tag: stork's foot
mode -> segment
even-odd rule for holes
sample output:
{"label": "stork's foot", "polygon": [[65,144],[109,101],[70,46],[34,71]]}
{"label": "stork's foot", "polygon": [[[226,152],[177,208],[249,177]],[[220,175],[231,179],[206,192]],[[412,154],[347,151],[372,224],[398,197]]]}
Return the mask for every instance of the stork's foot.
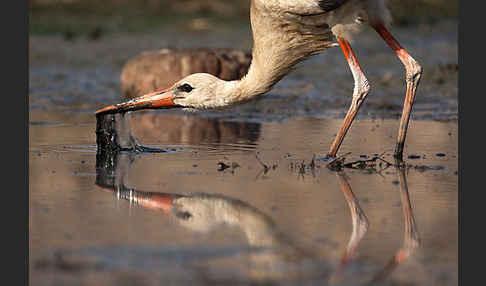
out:
{"label": "stork's foot", "polygon": [[406,164],[404,160],[403,159],[403,145],[401,145],[401,148],[399,147],[400,143],[397,143],[393,157],[395,165],[394,166],[398,168],[402,168],[406,167]]}
{"label": "stork's foot", "polygon": [[319,161],[328,162],[332,161],[337,157],[333,156],[332,156],[328,154],[324,155],[326,156],[316,159]]}
{"label": "stork's foot", "polygon": [[400,157],[395,157],[399,155],[395,154],[394,155],[395,163],[395,167],[398,168],[405,168],[407,166],[404,160],[402,159],[403,155],[404,154],[400,154]]}
{"label": "stork's foot", "polygon": [[400,145],[398,142],[397,144],[394,155],[393,156],[396,160],[401,161],[403,161],[403,144],[400,148],[399,144]]}

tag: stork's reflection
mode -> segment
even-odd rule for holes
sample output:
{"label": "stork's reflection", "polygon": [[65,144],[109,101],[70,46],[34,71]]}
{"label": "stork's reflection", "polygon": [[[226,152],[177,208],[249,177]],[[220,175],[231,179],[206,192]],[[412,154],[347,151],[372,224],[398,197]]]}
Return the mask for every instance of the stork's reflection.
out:
{"label": "stork's reflection", "polygon": [[[351,216],[352,232],[337,267],[332,267],[332,262],[317,251],[302,246],[280,230],[271,217],[246,202],[220,194],[194,193],[182,194],[151,192],[144,192],[126,186],[124,178],[132,161],[131,154],[121,154],[110,160],[105,159],[98,163],[96,184],[104,191],[111,193],[116,197],[175,218],[179,224],[185,228],[195,232],[209,232],[223,225],[231,226],[243,233],[251,249],[256,249],[260,251],[251,251],[248,256],[249,278],[253,281],[280,281],[284,280],[299,281],[313,279],[326,281],[330,284],[341,285],[349,285],[349,277],[345,277],[346,268],[350,267],[357,255],[357,250],[369,227],[369,222],[365,214],[353,192],[349,181],[344,172],[336,173],[339,184],[350,211]],[[419,240],[408,192],[408,188],[404,169],[396,167],[397,175],[400,181],[400,188],[402,205],[405,224],[403,244],[393,255],[389,263],[379,271],[369,277],[351,277],[355,286],[357,279],[360,284],[373,284],[384,279],[399,265],[408,259],[419,244]]]}

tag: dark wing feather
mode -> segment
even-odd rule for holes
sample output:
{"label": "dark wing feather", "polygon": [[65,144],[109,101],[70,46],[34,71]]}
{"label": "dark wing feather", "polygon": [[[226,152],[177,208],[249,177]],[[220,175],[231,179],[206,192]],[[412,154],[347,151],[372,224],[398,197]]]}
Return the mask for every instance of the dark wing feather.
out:
{"label": "dark wing feather", "polygon": [[342,5],[348,1],[349,0],[319,0],[319,6],[326,12],[328,12],[334,10],[338,8]]}

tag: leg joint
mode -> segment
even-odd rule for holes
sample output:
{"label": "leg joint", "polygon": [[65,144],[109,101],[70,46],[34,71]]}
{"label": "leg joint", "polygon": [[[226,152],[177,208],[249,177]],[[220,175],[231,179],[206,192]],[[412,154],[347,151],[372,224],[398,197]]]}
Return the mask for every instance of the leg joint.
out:
{"label": "leg joint", "polygon": [[421,79],[420,78],[423,72],[423,69],[419,63],[412,58],[409,59],[411,59],[406,65],[406,81],[409,82],[416,82]]}
{"label": "leg joint", "polygon": [[355,89],[353,93],[353,101],[359,104],[361,104],[361,103],[369,93],[371,89],[370,85],[367,79],[365,78],[364,78],[361,80],[356,82],[355,85]]}
{"label": "leg joint", "polygon": [[367,79],[364,79],[362,84],[361,86],[361,90],[362,96],[366,96],[370,91],[371,89],[371,87]]}

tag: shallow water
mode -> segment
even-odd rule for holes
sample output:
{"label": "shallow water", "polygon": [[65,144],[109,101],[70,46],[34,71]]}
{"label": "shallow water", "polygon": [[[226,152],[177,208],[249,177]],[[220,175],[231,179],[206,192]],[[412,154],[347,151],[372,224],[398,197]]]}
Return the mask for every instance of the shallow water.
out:
{"label": "shallow water", "polygon": [[[416,232],[407,235],[405,211],[407,189],[400,185],[400,172],[393,167],[376,167],[377,171],[350,169],[338,174],[325,167],[325,163],[317,159],[314,168],[309,167],[313,156],[322,157],[341,121],[336,119],[294,118],[281,123],[236,122],[150,112],[132,117],[134,132],[144,144],[165,148],[171,152],[132,156],[122,153],[116,159],[118,164],[112,186],[94,184],[107,170],[96,169],[96,149],[94,137],[94,115],[49,110],[49,122],[44,111],[32,111],[30,130],[30,257],[31,281],[38,285],[80,283],[117,285],[121,279],[156,286],[160,281],[189,282],[193,285],[234,282],[242,284],[275,281],[293,285],[334,284],[367,282],[380,273],[412,236],[418,245],[410,249],[411,254],[382,278],[382,284],[433,285],[455,285],[457,278],[457,124],[425,121],[412,121],[406,148],[407,154],[419,155],[421,159],[406,159],[413,166],[404,172]],[[342,153],[352,152],[346,160],[360,159],[360,155],[370,155],[386,151],[385,160],[390,161],[397,124],[396,120],[369,120],[356,121],[342,148]],[[174,211],[155,210],[149,206],[127,200],[127,189],[158,194],[185,195],[194,200],[193,205],[182,202],[180,207],[187,208],[192,217],[188,220],[178,217]],[[354,256],[340,266],[352,234],[353,220],[349,203],[355,201],[368,221],[368,227],[356,246]],[[342,188],[339,174],[343,176],[355,198],[346,200],[346,191]],[[215,196],[227,203],[204,201],[198,193]],[[153,128],[158,129],[164,136],[142,136]],[[220,170],[220,162],[236,166]],[[281,248],[290,253],[281,256]],[[205,132],[192,132],[195,127]]]}
{"label": "shallow water", "polygon": [[[338,153],[347,155],[346,162],[365,159],[383,153],[384,162],[377,159],[375,168],[346,168],[340,172],[330,171],[322,159],[340,126],[351,90],[351,79],[335,81],[336,76],[346,77],[345,63],[338,51],[310,59],[300,70],[288,77],[267,96],[238,108],[217,113],[189,114],[178,112],[136,112],[129,117],[135,135],[143,144],[168,149],[166,153],[133,155],[122,153],[112,157],[104,168],[99,168],[101,157],[97,157],[94,109],[117,101],[120,96],[118,78],[120,63],[139,49],[153,49],[151,37],[139,36],[138,48],[125,35],[95,42],[69,42],[47,37],[32,37],[30,51],[29,183],[30,221],[29,228],[30,250],[30,285],[213,285],[217,284],[244,285],[458,285],[458,181],[457,72],[441,74],[442,84],[431,76],[422,80],[405,147],[406,169],[397,169],[384,163],[391,162],[402,98],[401,67],[396,61],[389,70],[382,70],[382,63],[393,60],[379,51],[370,59],[363,58],[371,78],[378,79],[391,70],[394,75],[389,83],[379,85],[364,105]],[[423,29],[419,35],[437,47],[435,54],[418,40],[408,42],[424,60],[425,71],[441,63],[457,63],[457,44],[455,35],[431,36],[432,30]],[[315,68],[324,69],[323,62],[339,65],[320,80]],[[201,34],[197,41],[219,45],[210,35]],[[93,54],[101,56],[96,63],[90,58]],[[243,38],[244,32],[228,37]],[[90,47],[90,54],[82,53],[86,46]],[[110,43],[118,49],[105,50]],[[403,37],[413,32],[398,31]]]}

